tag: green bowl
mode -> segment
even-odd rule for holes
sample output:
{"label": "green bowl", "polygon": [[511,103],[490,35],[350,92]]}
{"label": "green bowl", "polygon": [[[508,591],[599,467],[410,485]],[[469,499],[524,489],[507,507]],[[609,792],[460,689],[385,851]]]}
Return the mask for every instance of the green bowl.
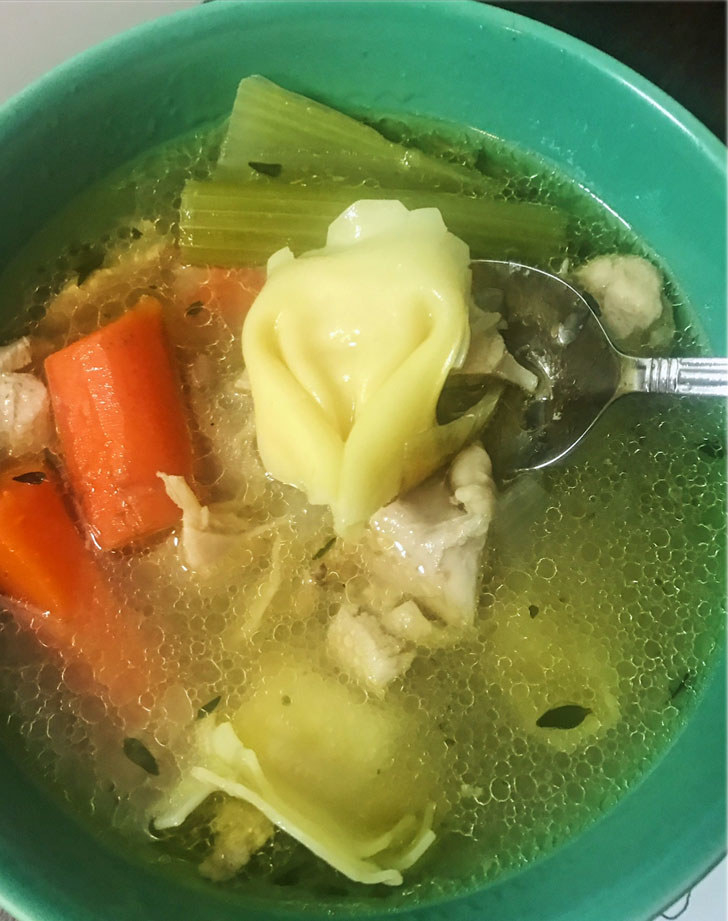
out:
{"label": "green bowl", "polygon": [[[398,3],[245,2],[205,5],[143,26],[84,54],[44,78],[0,109],[0,271],[46,221],[82,190],[139,153],[229,110],[239,78],[254,71],[348,109],[417,113],[476,126],[548,158],[610,205],[671,267],[679,283],[699,312],[707,340],[721,352],[725,334],[725,149],[700,123],[662,92],[617,62],[572,38],[508,12],[470,2]],[[718,861],[724,849],[725,787],[725,669],[717,665],[687,726],[646,777],[596,824],[548,857],[506,879],[453,901],[404,913],[420,919],[532,921],[645,921],[673,900]],[[0,901],[22,921],[250,921],[278,916],[273,908],[247,904],[194,878],[175,880],[98,840],[27,777],[11,756],[0,759]]]}

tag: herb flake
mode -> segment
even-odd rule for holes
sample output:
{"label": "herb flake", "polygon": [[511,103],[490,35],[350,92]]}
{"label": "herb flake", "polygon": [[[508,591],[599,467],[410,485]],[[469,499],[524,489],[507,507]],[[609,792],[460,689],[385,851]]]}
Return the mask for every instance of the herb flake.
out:
{"label": "herb flake", "polygon": [[202,301],[198,300],[189,305],[186,311],[186,316],[191,317],[197,316],[199,314],[204,310],[204,305]]}
{"label": "herb flake", "polygon": [[151,775],[159,775],[159,767],[157,761],[143,742],[136,738],[132,737],[128,737],[124,739],[123,748],[124,753],[130,761]]}
{"label": "herb flake", "polygon": [[587,715],[592,712],[590,708],[586,708],[579,705],[571,704],[567,704],[547,711],[536,721],[536,725],[541,728],[549,728],[566,730],[576,728],[583,722]]}
{"label": "herb flake", "polygon": [[671,688],[669,697],[670,701],[673,701],[680,695],[690,687],[693,677],[690,671],[687,671],[673,688]]}
{"label": "herb flake", "polygon": [[249,161],[248,164],[253,170],[261,174],[275,178],[279,177],[282,171],[282,164],[278,163],[270,163],[255,161]]}
{"label": "herb flake", "polygon": [[47,478],[45,473],[41,471],[29,471],[29,472],[13,477],[13,480],[20,483],[31,485],[39,485],[46,481]]}
{"label": "herb flake", "polygon": [[197,715],[197,720],[204,718],[215,710],[221,701],[221,695],[218,695],[199,708]]}
{"label": "herb flake", "polygon": [[312,558],[313,560],[317,560],[323,557],[333,546],[336,540],[335,536],[329,539],[314,555]]}

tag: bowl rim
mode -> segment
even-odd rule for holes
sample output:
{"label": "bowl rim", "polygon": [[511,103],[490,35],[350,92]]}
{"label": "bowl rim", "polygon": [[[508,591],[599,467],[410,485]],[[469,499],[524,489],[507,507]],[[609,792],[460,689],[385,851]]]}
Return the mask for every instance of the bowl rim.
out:
{"label": "bowl rim", "polygon": [[[516,12],[475,0],[447,0],[447,6],[478,25],[485,18],[512,30],[515,24],[548,44],[564,49],[601,70],[607,70],[622,83],[655,107],[694,143],[701,147],[714,166],[726,174],[726,145],[692,113],[655,84],[609,54],[570,34]],[[176,23],[188,18],[223,16],[222,10],[229,6],[256,8],[269,8],[275,5],[275,0],[234,0],[217,6],[205,1],[197,6],[162,14],[158,18],[138,24],[73,55],[36,79],[0,105],[0,132],[15,120],[23,118],[23,110],[59,80],[71,78],[97,62],[102,64],[109,54],[126,48],[136,42],[140,36],[163,31],[171,20]],[[387,6],[392,0],[337,0],[337,6]],[[407,1],[413,6],[423,8],[444,6],[442,0]]]}

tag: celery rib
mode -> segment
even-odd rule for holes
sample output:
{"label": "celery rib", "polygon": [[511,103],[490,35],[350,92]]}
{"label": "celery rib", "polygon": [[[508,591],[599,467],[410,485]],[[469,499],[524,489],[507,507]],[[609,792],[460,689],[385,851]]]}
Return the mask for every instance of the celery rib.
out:
{"label": "celery rib", "polygon": [[263,263],[277,249],[288,245],[296,254],[324,245],[329,223],[355,201],[362,199],[392,198],[402,201],[408,208],[435,207],[439,209],[448,228],[470,246],[472,258],[508,258],[542,265],[563,250],[566,237],[566,216],[556,209],[535,203],[486,200],[443,192],[403,189],[381,190],[370,187],[336,185],[305,187],[274,182],[227,183],[189,181],[183,192],[180,216],[180,242],[184,258],[193,263],[207,262],[230,266]]}
{"label": "celery rib", "polygon": [[260,76],[252,76],[241,80],[215,175],[218,180],[248,179],[255,174],[249,163],[280,164],[280,179],[286,182],[334,176],[349,183],[365,180],[375,180],[383,187],[425,189],[491,195],[500,190],[501,182],[472,169],[387,140],[373,128],[329,107],[282,88]]}

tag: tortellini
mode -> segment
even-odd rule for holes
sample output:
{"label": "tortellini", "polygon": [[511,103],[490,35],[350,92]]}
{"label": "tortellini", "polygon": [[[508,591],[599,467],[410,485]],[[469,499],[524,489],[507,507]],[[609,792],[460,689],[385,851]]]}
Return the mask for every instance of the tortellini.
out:
{"label": "tortellini", "polygon": [[404,477],[405,447],[413,438],[436,427],[435,407],[448,371],[462,363],[469,344],[468,314],[471,282],[468,246],[448,232],[437,208],[409,210],[398,201],[358,201],[330,224],[326,247],[294,258],[290,250],[279,251],[269,260],[267,281],[248,315],[243,332],[243,351],[254,401],[259,452],[267,471],[274,477],[304,490],[311,503],[331,506],[337,533],[344,535],[360,530],[373,512],[399,494]]}
{"label": "tortellini", "polygon": [[386,709],[333,677],[306,666],[268,661],[265,681],[253,690],[230,721],[207,717],[199,727],[189,765],[177,787],[159,805],[153,818],[157,829],[177,827],[215,790],[251,804],[273,823],[352,880],[370,884],[401,885],[402,875],[434,842],[433,820],[439,779],[431,765],[433,752],[426,751],[420,740],[426,735],[421,717],[390,704]]}

